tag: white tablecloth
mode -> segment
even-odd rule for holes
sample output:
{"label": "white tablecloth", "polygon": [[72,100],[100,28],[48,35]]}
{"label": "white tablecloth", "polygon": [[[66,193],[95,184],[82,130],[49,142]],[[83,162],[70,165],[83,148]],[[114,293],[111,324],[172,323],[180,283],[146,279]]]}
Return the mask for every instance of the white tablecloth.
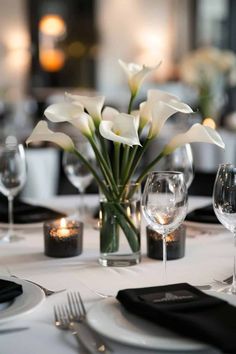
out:
{"label": "white tablecloth", "polygon": [[[87,224],[84,231],[84,247],[82,255],[70,258],[49,258],[44,255],[43,227],[25,228],[23,233],[24,239],[18,242],[7,244],[0,244],[0,275],[7,276],[11,273],[23,278],[32,280],[52,289],[79,290],[88,308],[102,299],[93,292],[93,290],[115,295],[119,289],[130,287],[136,287],[153,286],[161,284],[162,276],[162,262],[153,260],[146,257],[146,245],[145,232],[142,233],[142,262],[137,266],[122,268],[108,268],[100,266],[97,261],[99,254],[99,233]],[[231,234],[223,229],[219,231],[209,232],[205,230],[199,230],[187,229],[186,254],[184,258],[177,260],[169,261],[167,265],[168,282],[172,283],[181,282],[188,282],[192,284],[206,284],[212,282],[213,278],[222,279],[232,273],[233,241]],[[0,354],[73,354],[78,353],[76,342],[70,333],[60,331],[53,326],[53,305],[66,301],[66,293],[61,293],[46,298],[43,303],[30,313],[24,314],[18,319],[8,323],[1,323],[0,328],[27,325],[31,329],[13,334],[0,334]],[[73,212],[78,202],[77,196],[54,197],[46,205],[68,212]],[[134,348],[112,342],[115,353],[135,353],[140,354],[152,352],[147,350]],[[189,204],[190,209],[207,204],[211,199],[192,197]],[[89,206],[96,204],[97,197],[91,196],[86,199]]]}

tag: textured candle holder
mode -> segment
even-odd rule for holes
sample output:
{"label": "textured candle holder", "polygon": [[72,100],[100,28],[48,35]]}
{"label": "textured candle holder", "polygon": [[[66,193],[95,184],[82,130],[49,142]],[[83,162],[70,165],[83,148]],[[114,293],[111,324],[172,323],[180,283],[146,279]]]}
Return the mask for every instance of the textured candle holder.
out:
{"label": "textured candle holder", "polygon": [[44,223],[44,250],[45,255],[52,257],[60,258],[69,257],[73,257],[82,254],[83,238],[83,224],[84,223],[72,220],[66,221],[65,225],[61,226],[60,220],[53,221]]}
{"label": "textured candle holder", "polygon": [[[178,259],[184,257],[185,253],[186,227],[182,225],[167,236],[166,240],[167,250],[167,260]],[[147,237],[147,257],[155,259],[163,260],[163,246],[162,235],[155,231],[147,225],[146,229]]]}

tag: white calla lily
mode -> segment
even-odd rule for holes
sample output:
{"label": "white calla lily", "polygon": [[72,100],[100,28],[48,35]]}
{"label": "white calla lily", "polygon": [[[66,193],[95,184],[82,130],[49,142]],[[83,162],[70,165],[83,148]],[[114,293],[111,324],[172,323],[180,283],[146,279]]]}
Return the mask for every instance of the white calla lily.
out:
{"label": "white calla lily", "polygon": [[133,63],[127,63],[119,59],[119,63],[125,72],[128,78],[128,82],[131,93],[134,97],[136,95],[142,83],[147,75],[151,72],[155,70],[160,66],[161,62],[159,62],[156,66],[152,67],[150,67]]}
{"label": "white calla lily", "polygon": [[155,137],[159,133],[165,122],[171,115],[177,112],[186,113],[193,113],[191,107],[184,103],[179,100],[178,97],[161,90],[149,90],[147,95],[148,99],[144,102],[140,104],[140,126],[144,127],[148,122],[152,122],[152,126],[149,134],[149,138]]}
{"label": "white calla lily", "polygon": [[73,119],[79,116],[83,113],[83,106],[79,105],[75,105],[71,103],[64,102],[62,103],[58,103],[50,105],[44,112],[44,114],[48,120],[52,121],[53,122],[69,122]]}
{"label": "white calla lily", "polygon": [[40,120],[26,141],[26,145],[33,142],[37,142],[44,141],[52,142],[58,145],[63,149],[67,151],[73,151],[74,149],[74,144],[71,138],[67,135],[63,133],[59,132],[54,132],[49,129],[46,121]]}
{"label": "white calla lily", "polygon": [[70,101],[76,105],[81,105],[86,109],[88,113],[93,119],[95,123],[95,125],[98,125],[101,120],[101,112],[104,104],[105,98],[104,96],[87,96],[75,95],[67,93],[65,93],[65,97]]}
{"label": "white calla lily", "polygon": [[105,120],[101,121],[99,128],[101,135],[105,138],[112,141],[128,145],[130,146],[135,145],[140,145],[137,129],[136,117],[128,114],[123,113],[119,113],[113,117],[113,120]]}
{"label": "white calla lily", "polygon": [[70,102],[65,102],[63,103],[59,103],[51,105],[45,110],[44,114],[50,121],[58,123],[59,122],[68,122],[80,130],[83,135],[87,136],[91,136],[95,129],[94,124],[92,119],[89,115],[85,113],[82,105],[76,105]]}
{"label": "white calla lily", "polygon": [[185,144],[194,142],[198,142],[211,143],[223,148],[225,147],[225,145],[220,135],[213,129],[209,127],[201,125],[202,124],[197,123],[192,126],[187,132],[176,135],[165,147],[163,152],[165,156],[166,155],[169,154],[177,148]]}
{"label": "white calla lily", "polygon": [[92,136],[95,130],[95,126],[93,120],[90,115],[84,112],[77,118],[71,120],[70,123],[75,127],[80,130],[81,133],[86,136]]}
{"label": "white calla lily", "polygon": [[118,114],[119,114],[119,112],[116,108],[115,110],[113,107],[106,106],[108,107],[105,107],[102,113],[102,120],[106,120],[113,121],[114,117]]}
{"label": "white calla lily", "polygon": [[174,114],[175,113],[180,112],[186,114],[193,113],[191,107],[184,103],[176,100],[175,99],[171,99],[168,103],[160,101],[161,102],[157,102],[153,105],[152,114],[152,118],[151,125],[149,133],[149,137],[150,139],[157,136],[160,132],[168,118]]}

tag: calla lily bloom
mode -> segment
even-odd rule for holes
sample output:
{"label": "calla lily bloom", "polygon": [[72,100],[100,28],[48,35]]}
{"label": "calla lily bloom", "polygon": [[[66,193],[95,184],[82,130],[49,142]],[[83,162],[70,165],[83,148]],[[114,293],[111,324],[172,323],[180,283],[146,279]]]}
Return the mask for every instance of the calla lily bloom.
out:
{"label": "calla lily bloom", "polygon": [[175,96],[167,93],[167,92],[159,90],[148,90],[148,100],[140,104],[140,126],[144,127],[149,121],[151,123],[151,127],[149,133],[149,138],[156,137],[160,132],[167,119],[172,115],[177,112],[185,113],[186,114],[193,113],[191,107],[186,104],[182,102]]}
{"label": "calla lily bloom", "polygon": [[100,133],[103,137],[109,140],[131,146],[134,145],[140,145],[137,129],[136,118],[131,115],[123,113],[119,113],[113,117],[113,120],[102,120],[99,127]]}
{"label": "calla lily bloom", "polygon": [[185,144],[194,142],[198,142],[211,143],[223,148],[225,147],[225,145],[222,139],[218,133],[213,129],[209,127],[201,125],[202,124],[197,123],[192,126],[187,132],[180,134],[177,135],[173,138],[171,140],[165,147],[163,152],[165,156],[166,155],[167,155],[174,151],[177,148]]}
{"label": "calla lily bloom", "polygon": [[75,105],[71,103],[64,102],[62,103],[58,103],[50,105],[44,112],[44,114],[47,118],[49,120],[53,122],[69,122],[75,118],[80,116],[84,111],[82,105]]}
{"label": "calla lily bloom", "polygon": [[152,138],[157,136],[160,132],[168,118],[174,114],[174,113],[179,112],[186,114],[193,113],[191,107],[184,103],[176,100],[175,99],[171,99],[168,103],[160,101],[161,102],[157,102],[153,105],[152,114],[152,118],[151,127],[149,133],[149,138]]}
{"label": "calla lily bloom", "polygon": [[113,121],[114,117],[119,114],[119,111],[116,109],[112,107],[106,106],[108,107],[105,107],[102,113],[102,120],[106,120]]}
{"label": "calla lily bloom", "polygon": [[104,96],[85,96],[75,95],[67,93],[65,93],[65,96],[68,100],[76,105],[82,105],[93,119],[95,123],[95,125],[98,125],[101,120],[101,112],[104,104],[105,98]]}
{"label": "calla lily bloom", "polygon": [[70,123],[80,131],[84,136],[89,137],[87,136],[92,136],[95,130],[95,126],[93,120],[90,115],[84,112],[77,118],[75,118],[70,121]]}
{"label": "calla lily bloom", "polygon": [[71,138],[67,135],[63,133],[59,132],[54,132],[49,129],[48,126],[47,122],[40,120],[26,141],[26,145],[27,144],[34,142],[38,142],[45,141],[52,142],[58,145],[63,149],[67,151],[73,151],[74,149],[74,144]]}
{"label": "calla lily bloom", "polygon": [[135,96],[137,93],[141,85],[145,78],[148,74],[156,69],[160,66],[161,62],[159,62],[156,66],[152,67],[150,67],[133,63],[127,63],[119,59],[119,63],[125,72],[127,74],[129,87],[132,95]]}
{"label": "calla lily bloom", "polygon": [[68,122],[80,130],[83,135],[88,136],[92,135],[95,129],[94,124],[92,119],[89,115],[84,112],[82,105],[76,105],[72,103],[68,102],[60,103],[51,105],[45,110],[44,114],[50,121],[58,123],[59,122]]}

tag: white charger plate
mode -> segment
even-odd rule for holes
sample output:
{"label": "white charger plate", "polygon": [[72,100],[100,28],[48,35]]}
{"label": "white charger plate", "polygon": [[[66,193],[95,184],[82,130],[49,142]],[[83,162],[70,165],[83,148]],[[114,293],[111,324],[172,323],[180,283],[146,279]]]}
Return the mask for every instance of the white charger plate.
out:
{"label": "white charger plate", "polygon": [[5,303],[0,303],[0,324],[7,321],[12,320],[21,315],[29,312],[36,308],[45,298],[44,292],[37,286],[31,283],[21,279],[10,277],[2,277],[1,275],[1,279],[14,282],[23,286],[23,293],[15,298],[13,301]]}
{"label": "white charger plate", "polygon": [[[159,350],[162,351],[186,353],[198,351],[199,352],[208,353],[212,352],[212,348],[203,343],[183,337],[177,335],[170,331],[150,322],[133,315],[124,309],[124,307],[114,298],[107,298],[107,299],[100,301],[90,308],[87,315],[87,319],[91,327],[100,334],[113,340],[122,343],[136,347]],[[206,291],[207,294],[223,299],[232,305],[236,307],[236,297],[222,292]]]}
{"label": "white charger plate", "polygon": [[178,352],[184,352],[188,353],[194,351],[201,351],[208,352],[209,348],[207,345],[190,339],[179,336],[168,330],[132,314],[125,310],[123,306],[114,298],[108,298],[97,303],[88,311],[87,318],[88,322],[93,329],[102,335],[115,341],[123,343],[127,345],[149,349]]}
{"label": "white charger plate", "polygon": [[221,231],[225,230],[226,232],[226,228],[221,224],[209,223],[204,223],[188,221],[184,221],[184,224],[188,227],[195,229],[197,229],[207,231]]}

